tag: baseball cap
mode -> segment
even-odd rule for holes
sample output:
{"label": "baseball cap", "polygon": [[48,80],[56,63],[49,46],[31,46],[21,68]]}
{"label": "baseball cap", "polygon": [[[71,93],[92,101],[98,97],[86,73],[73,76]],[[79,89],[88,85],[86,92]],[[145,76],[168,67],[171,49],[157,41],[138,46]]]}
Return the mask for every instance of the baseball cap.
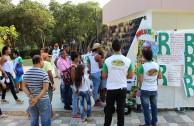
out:
{"label": "baseball cap", "polygon": [[92,48],[92,49],[96,49],[101,47],[102,46],[98,43],[95,43]]}
{"label": "baseball cap", "polygon": [[64,44],[63,47],[64,49],[69,47],[69,45],[68,44]]}
{"label": "baseball cap", "polygon": [[58,47],[58,46],[57,42],[55,45],[54,43],[54,47]]}
{"label": "baseball cap", "polygon": [[41,57],[44,59],[47,59],[45,58],[52,56],[47,53],[42,53]]}

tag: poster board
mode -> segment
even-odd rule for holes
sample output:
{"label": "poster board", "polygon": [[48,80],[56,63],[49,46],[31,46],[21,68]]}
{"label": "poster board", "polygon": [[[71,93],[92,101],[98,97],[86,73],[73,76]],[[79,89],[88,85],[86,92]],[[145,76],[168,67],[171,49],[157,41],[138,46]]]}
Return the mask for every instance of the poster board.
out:
{"label": "poster board", "polygon": [[[164,85],[164,80],[160,80],[159,82],[158,91],[158,108],[166,108],[187,107],[194,107],[194,53],[194,30],[182,30],[180,31],[158,31],[154,33],[157,35],[158,48],[156,47],[155,49],[158,53],[156,62],[157,62],[162,66],[166,68],[165,72],[163,72],[163,76],[167,79]],[[131,59],[133,63],[136,63],[136,57],[138,53],[136,50],[138,49],[137,43],[138,42],[134,40],[130,49],[127,56]],[[172,47],[172,46],[176,46],[177,47]]]}

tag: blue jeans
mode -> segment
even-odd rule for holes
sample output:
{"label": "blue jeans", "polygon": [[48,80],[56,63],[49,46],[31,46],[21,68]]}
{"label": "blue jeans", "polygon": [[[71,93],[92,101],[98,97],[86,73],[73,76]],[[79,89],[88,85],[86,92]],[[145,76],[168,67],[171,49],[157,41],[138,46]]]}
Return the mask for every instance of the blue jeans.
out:
{"label": "blue jeans", "polygon": [[98,73],[91,73],[93,84],[93,89],[94,87],[93,92],[93,96],[95,102],[97,99],[99,89],[101,81],[101,72],[96,72]]}
{"label": "blue jeans", "polygon": [[65,108],[70,106],[72,103],[72,91],[71,87],[65,84],[64,83],[62,79],[60,87],[61,96],[63,99],[65,106],[64,105]]}
{"label": "blue jeans", "polygon": [[31,126],[39,126],[39,115],[41,118],[41,122],[42,126],[51,126],[51,107],[50,100],[48,99],[42,99],[38,101],[36,105],[35,103],[35,106],[31,107],[31,106],[29,107],[30,117]]}
{"label": "blue jeans", "polygon": [[73,115],[77,115],[78,109],[77,110],[78,102],[78,97],[77,97],[75,92],[73,88],[72,91],[72,104],[73,108],[72,113]]}
{"label": "blue jeans", "polygon": [[60,90],[61,97],[64,101],[65,93],[65,86],[62,80],[61,79]]}
{"label": "blue jeans", "polygon": [[[155,124],[158,121],[157,116],[158,109],[157,108],[157,99],[158,95],[157,91],[151,91],[141,90],[141,96],[140,94],[141,102],[142,106],[145,120],[146,126],[151,126],[151,124]],[[151,106],[151,112],[150,114],[149,106]],[[152,119],[151,117],[152,115]]]}
{"label": "blue jeans", "polygon": [[84,119],[84,98],[86,100],[87,104],[87,117],[91,117],[91,101],[89,91],[84,92],[80,91],[78,92],[80,93],[78,93],[80,97],[80,105],[81,119]]}

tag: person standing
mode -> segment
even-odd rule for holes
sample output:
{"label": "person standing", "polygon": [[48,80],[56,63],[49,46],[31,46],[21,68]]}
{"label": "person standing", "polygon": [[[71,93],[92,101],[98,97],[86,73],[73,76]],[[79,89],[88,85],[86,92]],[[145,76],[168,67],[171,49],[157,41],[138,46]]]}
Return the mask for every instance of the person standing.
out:
{"label": "person standing", "polygon": [[112,113],[114,110],[114,105],[116,100],[117,106],[117,118],[118,120],[117,125],[120,126],[124,126],[124,110],[126,95],[127,83],[127,79],[131,79],[133,76],[133,68],[131,60],[127,58],[121,54],[121,42],[118,40],[114,40],[112,44],[112,47],[114,51],[114,54],[110,57],[106,59],[103,65],[102,72],[102,76],[103,78],[107,78],[107,86],[106,84],[107,90],[106,104],[105,119],[104,126],[109,126],[111,125],[112,117]]}
{"label": "person standing", "polygon": [[[2,50],[2,53],[3,55],[1,59],[1,65],[4,72],[5,70],[5,72],[9,79],[9,81],[5,81],[5,83],[8,87],[8,84],[11,90],[11,92],[17,104],[22,104],[23,102],[22,100],[18,99],[17,94],[16,96],[15,85],[13,78],[14,68],[13,63],[9,55],[11,54],[11,50],[10,47],[6,46],[4,46]],[[8,103],[10,102],[5,99],[6,93],[6,89],[3,89],[2,92],[2,98],[1,103]],[[6,79],[5,73],[3,77],[5,77]]]}
{"label": "person standing", "polygon": [[[159,65],[155,62],[152,61],[153,55],[153,53],[151,49],[143,49],[142,52],[142,56],[144,60],[144,64],[141,65],[138,70],[138,81],[142,83],[140,97],[143,110],[144,117],[145,119],[145,124],[139,126],[156,126],[157,120],[157,95],[158,97],[157,89],[157,85],[158,79],[162,79],[162,76],[161,71]],[[149,106],[151,106],[151,113],[150,115]],[[151,117],[152,115],[152,119]]]}
{"label": "person standing", "polygon": [[63,48],[65,51],[67,56],[70,56],[70,49],[68,44],[64,44],[63,47]]}
{"label": "person standing", "polygon": [[[93,120],[93,118],[91,116],[91,101],[90,97],[92,94],[92,89],[90,88],[90,84],[87,76],[85,74],[84,76],[85,70],[85,69],[84,65],[78,65],[75,73],[75,85],[76,89],[75,90],[76,94],[80,97],[80,107],[81,117],[82,123],[87,122],[85,121],[89,122]],[[84,100],[86,100],[87,106],[87,118],[85,118],[84,109]]]}
{"label": "person standing", "polygon": [[[54,62],[59,55],[60,51],[58,44],[56,44],[58,43],[54,44],[54,50],[52,52],[52,59]],[[58,72],[58,68],[54,65],[55,74],[55,78],[58,78],[59,77]]]}
{"label": "person standing", "polygon": [[44,62],[41,56],[39,55],[35,55],[32,60],[33,64],[33,67],[27,71],[24,75],[23,91],[28,95],[29,99],[29,104],[30,120],[31,126],[39,126],[39,115],[41,118],[41,122],[42,126],[51,126],[51,106],[49,97],[48,93],[49,83],[48,74],[42,70],[43,66],[44,66]]}
{"label": "person standing", "polygon": [[22,75],[24,74],[23,65],[23,61],[21,57],[20,58],[20,54],[19,51],[15,50],[13,53],[13,57],[15,58],[14,65],[14,69],[16,76],[15,80],[16,82],[16,93],[19,93],[19,91],[23,91],[22,88],[22,82],[23,80]]}
{"label": "person standing", "polygon": [[61,87],[60,85],[61,93],[62,97],[65,104],[64,108],[67,110],[72,110],[71,106],[72,102],[72,91],[70,85],[65,84],[62,77],[63,75],[64,77],[63,72],[63,71],[68,70],[66,69],[70,68],[71,65],[69,57],[68,59],[67,56],[65,49],[61,49],[60,52],[60,57],[57,61],[57,66],[61,75]]}
{"label": "person standing", "polygon": [[99,52],[101,49],[101,45],[99,43],[95,43],[92,48],[92,53],[93,51],[92,56],[91,54],[88,58],[88,63],[89,73],[92,78],[94,91],[93,92],[93,97],[95,101],[95,105],[97,105],[98,101],[99,102],[101,101],[97,100],[98,93],[100,85],[101,79],[101,74],[102,62],[102,58],[100,54],[99,56]]}
{"label": "person standing", "polygon": [[75,85],[75,74],[78,63],[79,65],[80,58],[80,54],[77,52],[73,51],[72,53],[71,51],[71,57],[72,61],[71,68],[71,73],[70,71],[71,75],[71,79],[73,83],[72,87],[71,85],[72,91],[72,104],[73,108],[72,115],[73,118],[79,118],[82,116],[78,115],[78,98],[76,94]]}
{"label": "person standing", "polygon": [[[44,53],[41,55],[44,61],[44,65],[42,69],[48,74],[49,80],[49,84],[48,93],[51,103],[52,101],[53,96],[53,92],[55,89],[54,79],[53,76],[52,71],[52,67],[50,62],[48,62],[49,56],[47,53]],[[59,114],[55,114],[52,108],[52,103],[51,106],[51,116],[54,120],[55,119],[59,117]]]}

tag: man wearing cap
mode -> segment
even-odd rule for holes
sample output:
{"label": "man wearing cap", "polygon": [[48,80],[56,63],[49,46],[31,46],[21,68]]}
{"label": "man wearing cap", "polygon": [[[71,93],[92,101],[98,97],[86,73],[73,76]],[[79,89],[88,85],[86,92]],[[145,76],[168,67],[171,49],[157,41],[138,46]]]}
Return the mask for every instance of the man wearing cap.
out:
{"label": "man wearing cap", "polygon": [[[50,102],[52,102],[53,92],[55,90],[54,79],[53,77],[51,64],[49,61],[48,63],[49,57],[48,53],[42,53],[42,55],[41,55],[44,61],[44,65],[42,69],[43,69],[43,71],[47,72],[49,79],[49,84],[48,93],[50,100]],[[51,117],[54,118],[58,117],[59,115],[54,113],[52,109],[52,104],[51,106]]]}
{"label": "man wearing cap", "polygon": [[68,56],[70,53],[70,49],[68,44],[64,44],[63,47],[63,48]]}
{"label": "man wearing cap", "polygon": [[[55,44],[54,45],[54,50],[52,52],[52,61],[56,61],[54,60],[59,56],[60,50],[58,47],[59,47],[57,43]],[[59,77],[58,73],[58,69],[54,64],[55,74],[55,78]]]}
{"label": "man wearing cap", "polygon": [[95,43],[92,48],[92,52],[93,52],[91,56],[88,57],[88,63],[89,73],[92,78],[94,90],[93,92],[93,96],[95,101],[95,105],[97,105],[96,103],[98,102],[97,99],[98,92],[101,80],[101,74],[102,62],[101,55],[99,55],[99,51],[101,50],[101,45],[99,43]]}

